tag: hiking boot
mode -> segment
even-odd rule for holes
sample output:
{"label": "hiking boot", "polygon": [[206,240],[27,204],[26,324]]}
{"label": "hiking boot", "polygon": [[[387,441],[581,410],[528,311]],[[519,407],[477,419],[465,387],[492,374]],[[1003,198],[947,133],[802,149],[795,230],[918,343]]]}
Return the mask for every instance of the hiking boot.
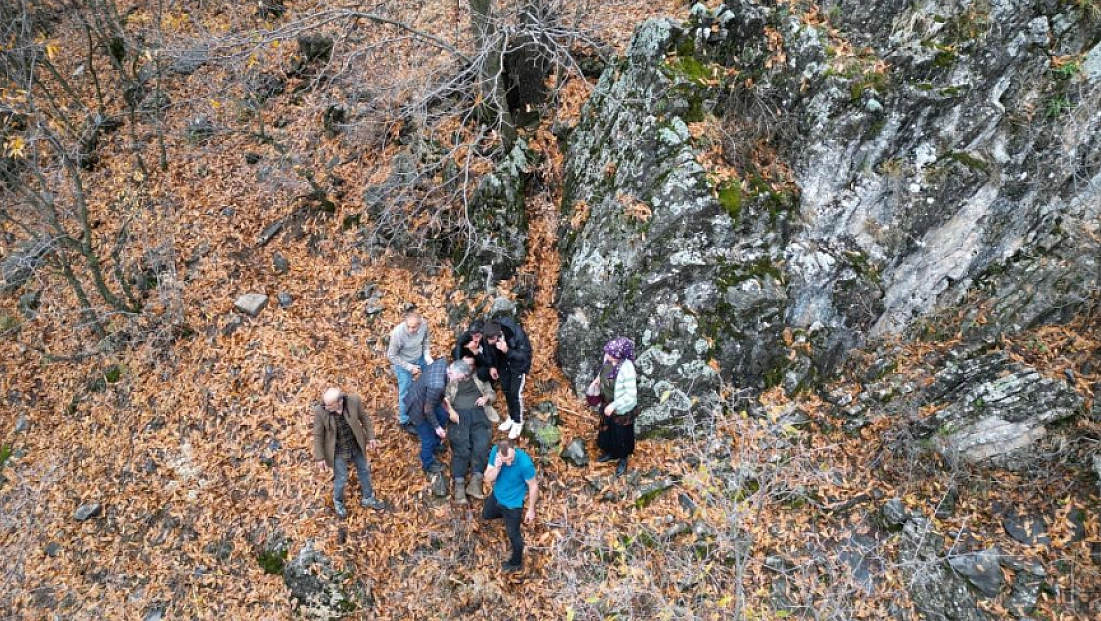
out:
{"label": "hiking boot", "polygon": [[511,418],[507,418],[498,426],[498,430],[504,432],[508,432],[511,428],[513,426],[513,422]]}
{"label": "hiking boot", "polygon": [[347,518],[347,510],[344,503],[341,501],[334,501],[334,510],[337,515],[342,519]]}
{"label": "hiking boot", "polygon": [[432,474],[436,474],[442,472],[443,468],[442,464],[438,461],[435,461],[425,469],[427,473]]}
{"label": "hiking boot", "polygon": [[522,432],[523,428],[523,422],[514,422],[511,426],[508,433],[508,437],[510,440],[514,440],[520,436]]}
{"label": "hiking boot", "polygon": [[483,500],[486,496],[483,490],[483,476],[481,473],[477,473],[472,476],[470,481],[466,488],[466,494],[476,499]]}
{"label": "hiking boot", "polygon": [[628,458],[624,457],[619,460],[617,466],[615,474],[616,477],[620,477],[626,472],[628,464]]}
{"label": "hiking boot", "polygon": [[361,507],[373,509],[377,511],[385,509],[386,504],[373,496],[369,498],[362,498],[360,501],[360,505]]}
{"label": "hiking boot", "polygon": [[447,495],[447,483],[442,474],[431,474],[431,483],[430,487],[432,495],[437,498],[445,498]]}
{"label": "hiking boot", "polygon": [[408,423],[401,424],[400,427],[404,432],[413,436],[418,436],[417,430],[413,424],[406,422]]}
{"label": "hiking boot", "polygon": [[453,500],[456,504],[463,505],[469,504],[466,495],[464,478],[460,477],[455,477],[453,480]]}
{"label": "hiking boot", "polygon": [[507,561],[502,564],[502,570],[507,573],[513,573],[518,572],[522,570],[522,562],[518,563],[512,563],[511,561]]}

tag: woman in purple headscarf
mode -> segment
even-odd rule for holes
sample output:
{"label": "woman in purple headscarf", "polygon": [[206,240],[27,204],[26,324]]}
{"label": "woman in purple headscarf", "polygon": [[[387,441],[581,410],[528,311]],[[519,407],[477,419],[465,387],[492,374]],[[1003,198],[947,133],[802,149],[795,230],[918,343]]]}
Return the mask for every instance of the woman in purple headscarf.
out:
{"label": "woman in purple headscarf", "polygon": [[637,399],[636,371],[633,362],[635,357],[634,342],[623,336],[612,339],[604,347],[603,363],[596,378],[591,383],[589,393],[595,393],[598,388],[601,399],[600,407],[600,420],[597,443],[602,453],[596,461],[603,463],[618,460],[616,476],[622,476],[627,469],[628,457],[634,452],[635,442],[634,422]]}

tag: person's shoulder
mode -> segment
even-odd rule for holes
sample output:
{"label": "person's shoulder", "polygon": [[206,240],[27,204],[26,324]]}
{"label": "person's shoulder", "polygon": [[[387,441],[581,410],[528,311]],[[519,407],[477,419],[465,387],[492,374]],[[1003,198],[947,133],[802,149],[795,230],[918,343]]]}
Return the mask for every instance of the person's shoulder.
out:
{"label": "person's shoulder", "polygon": [[398,337],[402,328],[403,328],[404,324],[403,322],[399,322],[399,323],[395,325],[391,328],[390,333],[391,338]]}
{"label": "person's shoulder", "polygon": [[630,373],[634,373],[636,370],[635,364],[629,359],[625,359],[621,365],[621,371],[626,370],[630,372]]}
{"label": "person's shoulder", "polygon": [[362,400],[360,396],[356,394],[346,394],[345,397],[350,404],[355,407],[361,407],[362,403]]}

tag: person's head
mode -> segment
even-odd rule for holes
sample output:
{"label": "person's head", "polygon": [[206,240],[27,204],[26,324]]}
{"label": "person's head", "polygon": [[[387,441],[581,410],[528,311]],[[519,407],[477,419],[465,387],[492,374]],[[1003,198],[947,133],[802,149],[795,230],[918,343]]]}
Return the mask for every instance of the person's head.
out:
{"label": "person's head", "polygon": [[405,312],[403,321],[407,330],[411,333],[415,333],[419,328],[422,321],[422,317],[415,307],[410,307]]}
{"label": "person's head", "polygon": [[468,330],[472,335],[475,334],[481,335],[484,333],[485,323],[482,319],[476,319],[469,325]]}
{"label": "person's head", "polygon": [[465,355],[461,357],[461,361],[465,362],[472,370],[476,365],[476,361],[473,355]]}
{"label": "person's head", "polygon": [[484,331],[484,337],[488,344],[492,344],[496,342],[500,337],[501,339],[503,335],[501,327],[499,323],[495,321],[492,321],[485,324]]}
{"label": "person's head", "polygon": [[323,393],[323,406],[327,411],[335,413],[341,411],[343,405],[344,393],[339,387],[330,387]]}
{"label": "person's head", "polygon": [[451,363],[447,370],[448,380],[451,381],[462,381],[471,375],[471,366],[463,360],[458,360]]}
{"label": "person's head", "polygon": [[608,341],[604,346],[603,351],[607,358],[617,365],[625,359],[635,360],[634,342],[625,337],[620,336]]}
{"label": "person's head", "polygon": [[504,439],[497,444],[498,452],[502,464],[507,466],[512,465],[515,460],[516,455],[515,448],[512,444],[512,440]]}

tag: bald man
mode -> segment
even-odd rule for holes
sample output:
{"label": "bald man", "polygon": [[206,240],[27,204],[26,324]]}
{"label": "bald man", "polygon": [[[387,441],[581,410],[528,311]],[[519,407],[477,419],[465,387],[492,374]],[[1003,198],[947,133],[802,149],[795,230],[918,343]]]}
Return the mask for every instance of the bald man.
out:
{"label": "bald man", "polygon": [[362,492],[360,504],[364,508],[382,509],[385,505],[375,497],[372,488],[370,471],[365,455],[366,449],[377,447],[372,423],[363,408],[359,396],[345,394],[340,388],[332,387],[324,392],[321,404],[313,406],[313,453],[319,469],[323,472],[330,467],[334,472],[334,487],[333,498],[334,510],[341,519],[347,517],[347,510],[344,504],[344,490],[348,480],[348,459],[355,464]]}

